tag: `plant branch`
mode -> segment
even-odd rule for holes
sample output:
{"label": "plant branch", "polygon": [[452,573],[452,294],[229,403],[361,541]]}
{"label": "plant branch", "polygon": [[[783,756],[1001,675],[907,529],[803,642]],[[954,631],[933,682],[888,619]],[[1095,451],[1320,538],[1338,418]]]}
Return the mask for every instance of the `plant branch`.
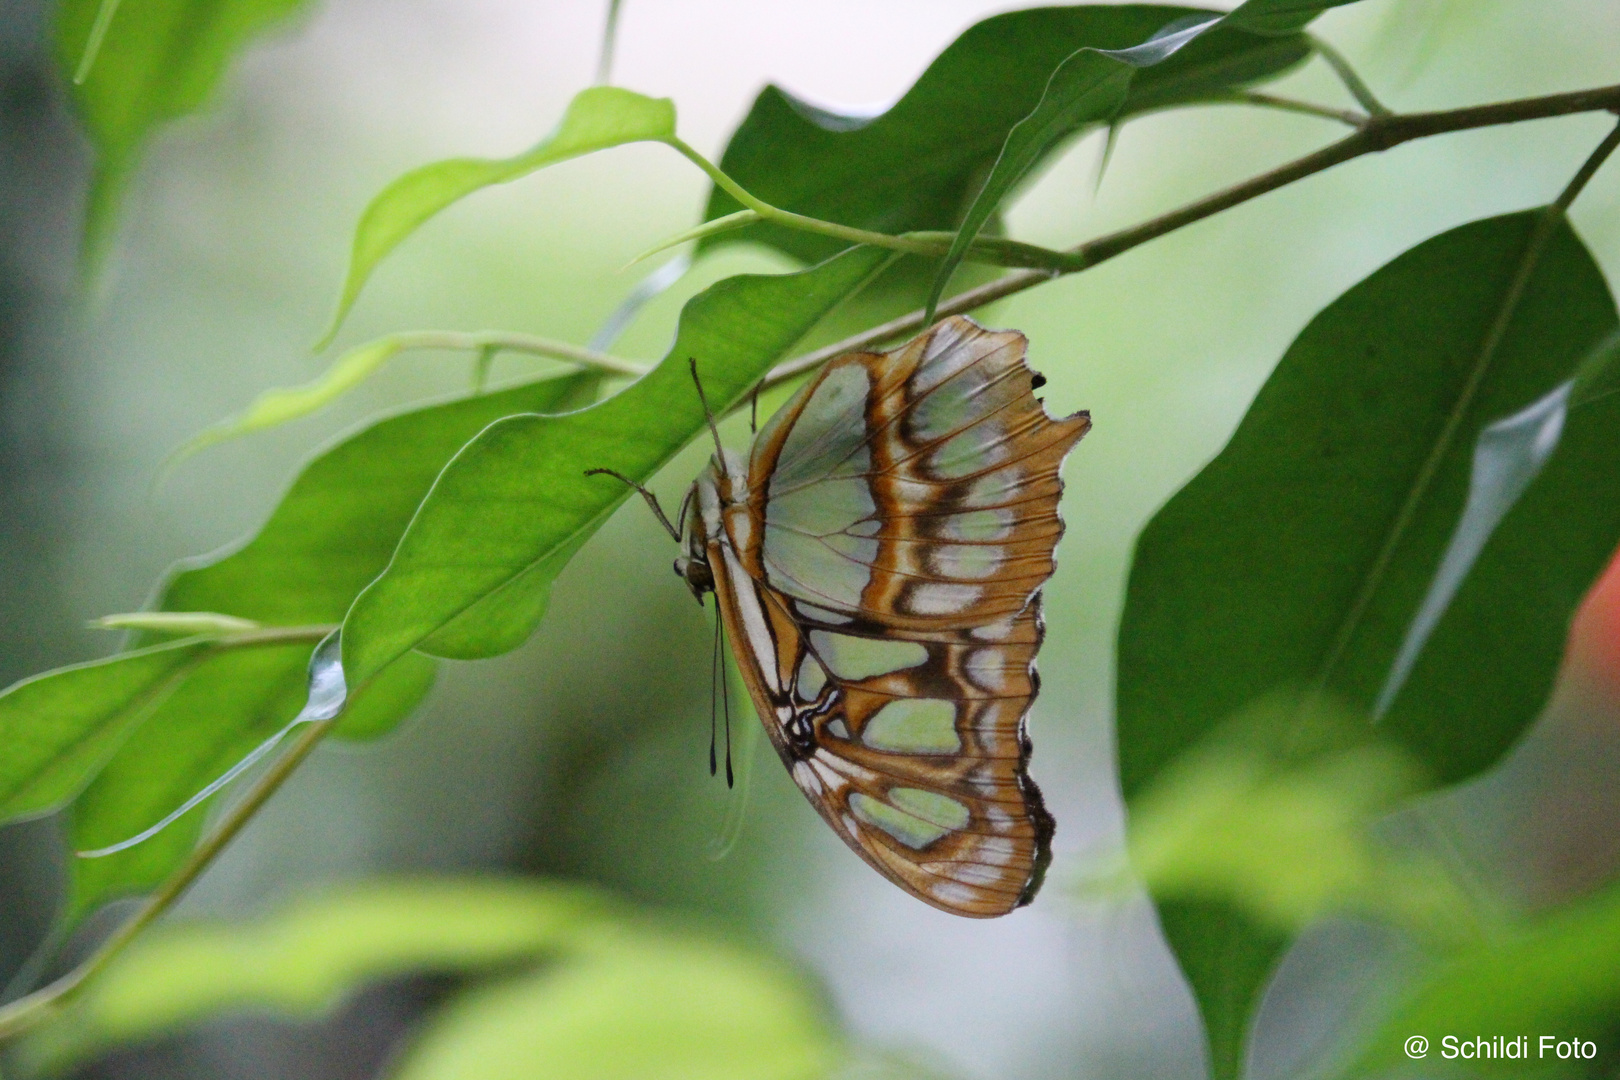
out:
{"label": "plant branch", "polygon": [[1309,39],[1313,48],[1333,70],[1349,92],[1370,116],[1381,117],[1392,115],[1391,111],[1379,101],[1342,54],[1322,39],[1310,35]]}
{"label": "plant branch", "polygon": [[307,757],[336,724],[342,713],[330,719],[310,722],[286,751],[226,814],[217,827],[190,854],[184,863],[152,894],[132,918],[118,927],[87,960],[54,982],[0,1009],[0,1042],[18,1036],[61,1012],[87,981],[104,969],[139,933],[161,916],[194,882],[203,871]]}
{"label": "plant branch", "polygon": [[[1067,266],[1057,271],[1019,271],[957,295],[939,305],[937,317],[966,312],[1066,274],[1084,271],[1144,243],[1352,159],[1439,134],[1596,111],[1620,111],[1620,84],[1580,91],[1442,111],[1371,116],[1359,130],[1326,147],[1243,182],[1131,227],[1098,237],[1068,250]],[[821,349],[783,362],[761,384],[768,388],[795,377],[842,353],[869,348],[923,328],[924,312],[919,309]]]}

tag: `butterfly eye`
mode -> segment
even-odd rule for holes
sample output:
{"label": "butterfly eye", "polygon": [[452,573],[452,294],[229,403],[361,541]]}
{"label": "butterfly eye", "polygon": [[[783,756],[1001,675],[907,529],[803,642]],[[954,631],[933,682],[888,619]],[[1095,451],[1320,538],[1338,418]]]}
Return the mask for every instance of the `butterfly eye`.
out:
{"label": "butterfly eye", "polygon": [[688,560],[684,557],[679,557],[674,560],[673,567],[675,575],[684,579],[687,575]]}

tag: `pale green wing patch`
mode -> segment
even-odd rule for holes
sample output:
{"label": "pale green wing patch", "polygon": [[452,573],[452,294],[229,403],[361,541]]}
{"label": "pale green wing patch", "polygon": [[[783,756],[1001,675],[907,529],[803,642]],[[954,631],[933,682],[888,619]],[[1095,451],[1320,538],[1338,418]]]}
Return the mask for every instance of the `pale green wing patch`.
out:
{"label": "pale green wing patch", "polygon": [[874,749],[904,753],[927,754],[946,754],[958,752],[962,746],[956,727],[957,708],[954,702],[937,699],[898,699],[884,706],[868,720],[861,732],[861,742]]}
{"label": "pale green wing patch", "polygon": [[814,629],[809,635],[811,648],[834,677],[847,682],[860,680],[917,666],[929,659],[926,648],[918,642],[837,634]]}
{"label": "pale green wing patch", "polygon": [[955,800],[938,793],[915,788],[895,787],[887,792],[887,802],[856,792],[848,799],[851,810],[859,820],[886,833],[905,846],[917,850],[927,847],[950,833],[964,828],[972,817],[968,808]]}

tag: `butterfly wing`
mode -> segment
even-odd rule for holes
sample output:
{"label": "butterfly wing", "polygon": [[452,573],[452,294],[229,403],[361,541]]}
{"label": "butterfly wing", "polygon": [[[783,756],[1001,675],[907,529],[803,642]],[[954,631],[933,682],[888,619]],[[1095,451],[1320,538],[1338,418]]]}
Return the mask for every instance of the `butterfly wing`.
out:
{"label": "butterfly wing", "polygon": [[759,433],[742,477],[724,485],[725,528],[711,532],[711,553],[722,612],[756,705],[789,771],[825,819],[869,864],[914,895],[944,910],[979,918],[1004,914],[1032,898],[1047,864],[1053,824],[1026,769],[1030,750],[1023,722],[1039,686],[1033,663],[1042,637],[1038,591],[1053,569],[1062,458],[1090,424],[1084,414],[1054,422],[1034,398],[1021,334],[988,332],[956,317],[890,354],[848,354],[830,363]]}

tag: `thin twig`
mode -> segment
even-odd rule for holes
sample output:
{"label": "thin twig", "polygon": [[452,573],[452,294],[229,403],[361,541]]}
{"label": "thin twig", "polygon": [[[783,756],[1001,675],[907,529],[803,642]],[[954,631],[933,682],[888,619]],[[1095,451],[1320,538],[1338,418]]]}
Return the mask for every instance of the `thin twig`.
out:
{"label": "thin twig", "polygon": [[[1146,242],[1357,157],[1439,134],[1595,111],[1620,111],[1620,84],[1574,92],[1443,111],[1373,116],[1356,132],[1320,150],[1143,223],[1093,239],[1069,250],[1074,266],[1057,272],[1019,271],[957,295],[939,306],[938,317],[966,312],[1069,273],[1084,271]],[[923,311],[919,309],[808,354],[783,362],[762,383],[768,388],[795,377],[842,353],[870,348],[923,328]]]}

